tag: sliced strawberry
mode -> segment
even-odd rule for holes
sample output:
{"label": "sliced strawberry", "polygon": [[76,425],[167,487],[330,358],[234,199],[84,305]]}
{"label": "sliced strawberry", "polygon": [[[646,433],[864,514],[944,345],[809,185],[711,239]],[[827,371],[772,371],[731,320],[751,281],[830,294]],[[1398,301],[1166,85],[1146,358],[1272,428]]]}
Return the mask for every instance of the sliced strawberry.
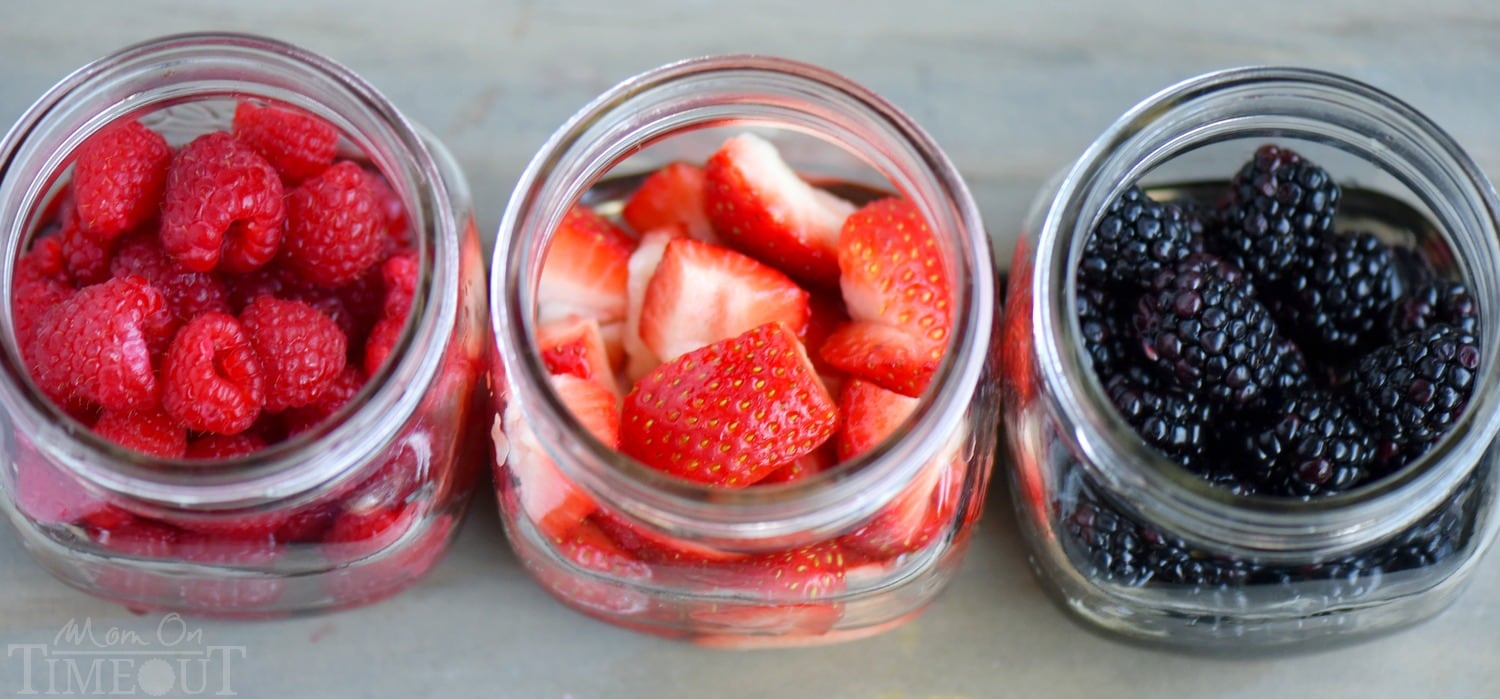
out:
{"label": "sliced strawberry", "polygon": [[626,233],[590,210],[576,205],[565,216],[551,240],[544,261],[538,293],[538,322],[544,324],[576,315],[591,317],[602,323],[625,319],[627,309],[626,288],[628,276],[628,263],[634,243]]}
{"label": "sliced strawberry", "polygon": [[621,450],[647,464],[684,479],[727,487],[743,487],[754,483],[786,463],[802,457],[824,443],[838,427],[837,408],[815,374],[799,340],[781,323],[769,323],[730,339],[719,341],[663,364],[642,378],[625,398],[621,419]]}
{"label": "sliced strawberry", "polygon": [[587,609],[616,614],[643,611],[651,603],[646,594],[631,586],[647,583],[652,579],[652,567],[622,549],[591,522],[584,521],[554,541],[557,551],[563,558],[582,569],[598,575],[558,574],[544,568],[539,570],[547,587],[571,604]]}
{"label": "sliced strawberry", "polygon": [[668,242],[660,262],[647,287],[643,299],[639,331],[643,343],[664,362],[712,343],[736,336],[766,323],[780,322],[799,336],[804,332],[808,317],[808,294],[787,276],[746,256],[729,249],[689,239],[676,239]]}
{"label": "sliced strawberry", "polygon": [[841,225],[855,206],[802,180],[781,157],[774,145],[756,135],[744,134],[729,139],[705,164],[705,204],[715,231],[730,244],[806,283],[831,286],[839,279],[838,239]]}
{"label": "sliced strawberry", "polygon": [[884,389],[875,384],[854,378],[846,383],[839,399],[839,408],[843,423],[835,441],[838,458],[842,460],[852,459],[871,450],[897,431],[910,416],[919,402],[917,399]]}
{"label": "sliced strawberry", "polygon": [[622,341],[627,357],[625,376],[632,383],[661,363],[660,358],[645,345],[640,336],[641,311],[647,288],[659,265],[668,243],[674,239],[688,237],[685,230],[680,224],[645,232],[628,262],[629,276],[627,288],[628,310]]}
{"label": "sliced strawberry", "polygon": [[621,515],[602,508],[589,519],[614,542],[637,558],[650,564],[687,565],[742,559],[746,554],[720,549],[662,533],[648,527],[635,524]]}
{"label": "sliced strawberry", "polygon": [[834,332],[819,350],[821,357],[832,366],[849,374],[872,382],[884,388],[909,396],[919,396],[928,384],[939,363],[916,338],[900,329],[883,324],[856,321],[845,325]]}
{"label": "sliced strawberry", "polygon": [[837,543],[827,541],[789,551],[761,554],[738,561],[720,563],[691,572],[691,581],[721,589],[734,590],[757,601],[743,600],[706,605],[689,612],[696,626],[711,634],[719,627],[743,636],[749,629],[760,633],[796,636],[821,634],[831,629],[842,616],[842,604],[828,600],[843,593],[847,587],[845,571],[847,564],[845,554]]}
{"label": "sliced strawberry", "polygon": [[[503,426],[510,448],[507,465],[519,491],[521,508],[542,533],[549,538],[561,537],[596,510],[597,503],[560,472],[512,403],[504,412]],[[607,446],[614,447],[618,441],[619,418],[614,395],[599,384],[570,375],[551,376],[553,388],[575,417],[597,438]]]}
{"label": "sliced strawberry", "polygon": [[679,225],[683,227],[687,235],[695,239],[716,244],[722,244],[709,221],[704,201],[705,177],[702,167],[683,162],[673,162],[648,175],[626,202],[621,213],[624,220],[636,231],[641,233]]}
{"label": "sliced strawberry", "polygon": [[757,486],[781,484],[796,482],[830,469],[839,462],[833,439],[829,440],[817,449],[789,463],[784,464],[756,483]]}
{"label": "sliced strawberry", "polygon": [[573,317],[541,326],[536,330],[536,343],[544,365],[551,374],[567,374],[596,382],[618,395],[619,389],[611,367],[599,324],[594,318],[580,316]]}

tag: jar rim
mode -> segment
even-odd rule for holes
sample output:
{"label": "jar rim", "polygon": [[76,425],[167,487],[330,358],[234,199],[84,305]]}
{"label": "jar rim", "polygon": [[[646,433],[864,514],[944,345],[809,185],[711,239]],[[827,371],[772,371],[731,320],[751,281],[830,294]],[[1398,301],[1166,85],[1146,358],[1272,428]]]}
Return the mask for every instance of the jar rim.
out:
{"label": "jar rim", "polygon": [[[938,452],[942,440],[963,419],[985,365],[995,309],[995,278],[989,242],[966,184],[936,142],[902,111],[868,89],[830,70],[784,58],[747,53],[691,57],[632,76],[595,98],[563,124],[539,150],[518,181],[501,220],[491,268],[491,313],[506,383],[496,391],[526,396],[524,411],[549,424],[566,426],[574,459],[553,459],[564,474],[608,504],[653,527],[699,541],[731,545],[836,531],[869,516],[893,495],[890,485],[911,479],[921,462],[903,455]],[[838,468],[791,484],[729,490],[672,478],[598,442],[579,424],[545,380],[546,370],[530,347],[535,306],[534,287],[541,259],[526,259],[527,246],[548,237],[568,207],[631,152],[669,135],[724,122],[724,113],[654,108],[645,124],[611,131],[609,118],[632,112],[655,96],[676,86],[709,81],[741,81],[746,89],[736,95],[741,104],[765,97],[753,91],[773,83],[786,91],[778,106],[803,116],[813,112],[787,95],[796,91],[801,99],[837,98],[826,110],[853,109],[901,149],[919,197],[908,191],[937,231],[948,230],[954,255],[956,304],[950,348],[908,426],[917,439],[894,440]],[[765,118],[751,121],[806,132],[834,145],[840,142],[811,126]],[[589,151],[602,139],[618,139],[616,143]],[[877,167],[881,174],[897,182],[896,174]],[[501,401],[517,402],[513,394]]]}
{"label": "jar rim", "polygon": [[[1150,520],[1167,523],[1225,550],[1268,554],[1345,551],[1400,530],[1416,516],[1406,499],[1436,505],[1472,471],[1500,429],[1500,353],[1494,304],[1481,304],[1482,361],[1468,407],[1446,437],[1421,458],[1393,474],[1338,495],[1306,501],[1260,496],[1238,497],[1193,475],[1144,443],[1111,405],[1098,379],[1079,354],[1081,333],[1075,313],[1077,264],[1085,240],[1110,201],[1149,170],[1215,138],[1260,136],[1251,124],[1225,117],[1205,118],[1197,111],[1202,105],[1276,92],[1287,103],[1318,108],[1321,119],[1333,119],[1343,109],[1359,109],[1395,124],[1387,134],[1369,135],[1370,141],[1412,139],[1462,193],[1463,214],[1485,251],[1485,259],[1466,261],[1492,273],[1500,263],[1496,231],[1500,205],[1490,181],[1455,140],[1422,113],[1384,91],[1345,76],[1306,68],[1251,66],[1216,71],[1181,81],[1143,100],[1110,125],[1067,170],[1047,208],[1038,239],[1031,311],[1037,338],[1036,349],[1049,409],[1071,447],[1087,455],[1084,466],[1110,490],[1144,494],[1130,502]],[[1354,153],[1382,167],[1379,157],[1400,158],[1395,149],[1376,153],[1329,133],[1317,133],[1318,141]],[[1274,131],[1302,139],[1314,135],[1304,126],[1281,122]],[[1174,131],[1169,123],[1175,118],[1198,118]],[[1446,231],[1453,221],[1439,220]]]}
{"label": "jar rim", "polygon": [[[6,411],[37,428],[32,441],[66,442],[55,454],[57,462],[96,487],[151,507],[229,510],[309,497],[338,483],[366,457],[388,446],[399,430],[390,422],[414,413],[422,393],[410,387],[430,385],[437,377],[443,351],[410,353],[404,349],[446,340],[442,328],[451,326],[458,313],[458,291],[435,281],[457,276],[457,236],[445,232],[459,230],[444,176],[426,141],[430,136],[408,120],[379,91],[348,68],[320,54],[273,38],[235,32],[194,32],[157,37],[115,50],[71,72],[31,105],[0,142],[0,188],[9,200],[17,195],[11,173],[26,156],[27,142],[72,105],[86,103],[89,93],[117,81],[174,71],[181,65],[209,71],[196,87],[173,85],[171,90],[130,94],[128,113],[118,102],[109,106],[130,114],[205,98],[262,97],[273,88],[243,70],[243,62],[297,72],[294,78],[317,79],[317,91],[297,95],[320,106],[335,97],[380,128],[380,133],[358,133],[360,138],[391,147],[401,162],[400,172],[380,168],[404,199],[422,261],[412,313],[392,353],[401,360],[387,363],[340,413],[341,417],[256,453],[212,461],[211,478],[201,461],[152,457],[125,449],[96,436],[53,406],[32,384],[15,348],[13,327],[8,313],[0,314],[6,347],[0,358],[7,388],[3,393]],[[17,247],[32,233],[26,227],[32,208],[44,203],[37,181],[58,179],[71,163],[62,160],[40,172],[24,195],[28,202],[0,232]],[[0,295],[9,307],[15,256],[6,253]],[[94,114],[80,133],[69,134],[75,145],[112,120]]]}

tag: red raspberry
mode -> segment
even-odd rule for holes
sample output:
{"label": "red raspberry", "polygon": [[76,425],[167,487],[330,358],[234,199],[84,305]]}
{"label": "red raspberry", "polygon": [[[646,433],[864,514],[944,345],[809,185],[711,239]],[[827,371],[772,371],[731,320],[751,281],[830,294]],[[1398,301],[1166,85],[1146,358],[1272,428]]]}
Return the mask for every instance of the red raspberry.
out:
{"label": "red raspberry", "polygon": [[376,510],[365,513],[346,512],[338,517],[324,538],[323,554],[330,560],[336,562],[347,562],[360,559],[385,549],[407,532],[417,521],[416,506],[404,505],[398,507]]}
{"label": "red raspberry", "polygon": [[271,265],[246,274],[226,275],[223,280],[228,291],[230,307],[241,313],[252,301],[261,296],[270,296],[278,298],[286,298],[299,292],[306,283],[281,265]]}
{"label": "red raspberry", "polygon": [[333,320],[304,302],[261,296],[253,301],[241,314],[240,321],[259,357],[266,381],[265,411],[274,413],[311,403],[346,367],[347,340],[343,332]]}
{"label": "red raspberry", "polygon": [[151,359],[154,346],[165,346],[175,322],[160,293],[140,277],[124,277],[81,289],[52,308],[38,320],[26,356],[30,357],[32,376],[42,390],[61,403],[83,398],[111,410],[145,409],[157,405],[159,390]]}
{"label": "red raspberry", "polygon": [[251,271],[268,263],[279,249],[286,215],[281,181],[275,170],[257,153],[239,144],[226,132],[214,132],[198,137],[182,148],[171,162],[162,206],[161,241],[168,254],[190,270],[206,272],[218,267],[233,274]]}
{"label": "red raspberry", "polygon": [[111,551],[137,557],[155,559],[168,558],[182,533],[174,527],[147,519],[126,515],[120,522],[107,527],[91,525],[86,528],[91,539],[100,546]]}
{"label": "red raspberry", "polygon": [[328,503],[309,507],[292,514],[274,534],[274,539],[279,542],[288,543],[299,543],[321,541],[341,511],[335,503]]}
{"label": "red raspberry", "polygon": [[136,275],[144,278],[162,293],[178,321],[185,322],[205,313],[213,312],[230,313],[229,294],[224,284],[216,274],[209,272],[196,272],[183,267],[167,255],[154,235],[144,234],[129,236],[120,240],[110,267],[111,275],[118,277]]}
{"label": "red raspberry", "polygon": [[26,361],[29,367],[32,363],[29,353],[38,322],[52,308],[72,295],[73,289],[67,278],[62,259],[60,237],[50,236],[36,241],[31,250],[21,257],[16,266],[12,302],[13,319],[18,344],[26,355]]}
{"label": "red raspberry", "polygon": [[346,404],[358,393],[365,383],[365,376],[355,365],[347,365],[337,378],[322,390],[314,401],[305,406],[287,409],[282,415],[282,422],[289,436],[304,432],[322,423]]}
{"label": "red raspberry", "polygon": [[329,168],[290,192],[287,203],[287,228],[283,244],[286,263],[303,278],[322,286],[339,286],[355,279],[377,262],[384,246],[381,211],[364,171],[356,164],[345,161]]}
{"label": "red raspberry", "polygon": [[383,316],[372,329],[366,342],[363,366],[366,376],[374,376],[384,364],[394,350],[401,337],[405,327],[405,318],[396,318],[389,316]]}
{"label": "red raspberry", "polygon": [[185,456],[190,459],[217,460],[246,455],[266,448],[267,441],[253,432],[248,431],[232,435],[210,434],[189,442]]}
{"label": "red raspberry", "polygon": [[93,136],[78,148],[73,183],[74,192],[82,230],[101,241],[108,241],[146,221],[158,210],[173,152],[164,138],[136,121],[132,120],[108,127]]}
{"label": "red raspberry", "polygon": [[64,263],[75,285],[81,287],[101,282],[110,277],[110,266],[112,254],[113,240],[98,239],[84,232],[78,225],[76,215],[70,207],[64,215],[64,225],[58,235]]}
{"label": "red raspberry", "polygon": [[242,102],[237,105],[231,129],[238,140],[261,155],[288,181],[299,181],[316,175],[329,165],[335,157],[339,133],[329,122],[303,112]]}
{"label": "red raspberry", "polygon": [[386,239],[383,257],[387,257],[400,251],[411,248],[411,234],[404,203],[381,173],[367,169],[366,173],[381,215]]}
{"label": "red raspberry", "polygon": [[191,430],[226,435],[237,434],[249,428],[259,415],[265,399],[264,374],[255,350],[251,346],[239,322],[232,316],[220,313],[206,313],[190,321],[180,329],[172,341],[162,368],[162,406],[173,417]]}
{"label": "red raspberry", "polygon": [[150,408],[142,410],[106,410],[92,428],[99,436],[121,446],[154,456],[169,458],[181,458],[186,454],[187,440],[186,430],[174,419],[159,408]]}
{"label": "red raspberry", "polygon": [[382,280],[385,292],[381,317],[372,329],[366,342],[363,366],[367,375],[374,375],[386,361],[400,339],[413,303],[420,266],[418,255],[413,251],[406,251],[387,258],[381,269]]}

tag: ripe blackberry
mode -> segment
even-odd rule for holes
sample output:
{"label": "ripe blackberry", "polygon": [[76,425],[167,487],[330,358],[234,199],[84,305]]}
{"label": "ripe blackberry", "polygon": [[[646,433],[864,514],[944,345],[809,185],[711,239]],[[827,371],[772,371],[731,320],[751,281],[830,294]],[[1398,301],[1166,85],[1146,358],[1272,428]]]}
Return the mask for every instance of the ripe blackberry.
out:
{"label": "ripe blackberry", "polygon": [[1434,442],[1449,429],[1467,404],[1480,360],[1478,344],[1474,335],[1448,324],[1434,324],[1423,330],[1404,336],[1395,343],[1376,350],[1361,359],[1355,372],[1351,393],[1358,416],[1372,429],[1376,437],[1400,445],[1419,445]]}
{"label": "ripe blackberry", "polygon": [[1107,379],[1105,385],[1106,392],[1118,411],[1147,443],[1170,458],[1184,462],[1191,462],[1203,452],[1209,430],[1210,408],[1207,402],[1181,392],[1143,367],[1131,366]]}
{"label": "ripe blackberry", "polygon": [[1445,280],[1432,280],[1417,286],[1394,303],[1390,313],[1390,332],[1393,339],[1424,329],[1435,323],[1445,323],[1471,334],[1477,333],[1478,317],[1478,304],[1462,282]]}
{"label": "ripe blackberry", "polygon": [[1175,205],[1152,201],[1137,187],[1131,187],[1111,203],[1106,213],[1088,238],[1080,265],[1081,275],[1098,285],[1145,289],[1157,273],[1172,266],[1192,252],[1193,240],[1186,216]]}
{"label": "ripe blackberry", "polygon": [[1279,370],[1274,376],[1273,387],[1278,395],[1289,395],[1293,392],[1310,385],[1312,375],[1306,358],[1296,343],[1288,338],[1278,336],[1275,346],[1278,362]]}
{"label": "ripe blackberry", "polygon": [[1269,412],[1270,423],[1263,429],[1245,434],[1240,440],[1248,460],[1247,467],[1260,492],[1270,495],[1305,497],[1333,494],[1347,490],[1365,481],[1376,450],[1376,444],[1365,429],[1332,393],[1321,389],[1308,389],[1279,401]]}
{"label": "ripe blackberry", "polygon": [[1218,404],[1238,408],[1254,403],[1279,382],[1280,356],[1277,351],[1277,327],[1268,310],[1254,297],[1240,270],[1209,255],[1193,255],[1160,274],[1137,304],[1134,325],[1144,356],[1166,376],[1173,377],[1184,392],[1205,397]]}
{"label": "ripe blackberry", "polygon": [[1316,248],[1321,238],[1330,231],[1340,198],[1340,188],[1323,170],[1292,151],[1272,145],[1261,146],[1232,180],[1230,192],[1221,212],[1222,226],[1212,232],[1209,242],[1211,247],[1244,269],[1258,281],[1275,282],[1290,270],[1299,257]]}
{"label": "ripe blackberry", "polygon": [[1129,306],[1123,303],[1120,296],[1080,279],[1077,291],[1076,308],[1085,350],[1092,363],[1094,371],[1103,379],[1113,375],[1131,358],[1138,355],[1129,327]]}
{"label": "ripe blackberry", "polygon": [[1205,554],[1190,547],[1183,541],[1138,523],[1085,490],[1078,494],[1078,502],[1064,520],[1064,529],[1072,540],[1083,548],[1083,552],[1096,573],[1109,582],[1132,587],[1146,584],[1181,585],[1204,588],[1223,588],[1243,585],[1257,572],[1254,564]]}
{"label": "ripe blackberry", "polygon": [[1370,340],[1384,333],[1384,325],[1393,303],[1398,284],[1394,257],[1390,248],[1371,233],[1359,233],[1329,236],[1315,249],[1297,260],[1285,276],[1279,293],[1266,300],[1284,333],[1300,340],[1303,347],[1316,353],[1335,356],[1367,345]]}

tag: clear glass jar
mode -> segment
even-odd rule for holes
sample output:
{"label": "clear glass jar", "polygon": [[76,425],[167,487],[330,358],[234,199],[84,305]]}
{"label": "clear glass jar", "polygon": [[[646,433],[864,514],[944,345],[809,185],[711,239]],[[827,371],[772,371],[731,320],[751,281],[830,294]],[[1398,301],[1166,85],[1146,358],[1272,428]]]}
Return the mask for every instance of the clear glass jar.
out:
{"label": "clear glass jar", "polygon": [[[671,64],[625,81],[582,109],[545,144],[522,176],[501,223],[492,268],[492,305],[499,357],[493,364],[497,397],[495,478],[507,534],[527,569],[551,594],[585,614],[640,631],[713,645],[744,646],[824,643],[872,634],[914,616],[941,591],[959,564],[992,467],[998,401],[992,382],[992,327],[998,316],[991,248],[967,189],[940,149],[908,117],[864,88],[822,69],[776,58],[722,55]],[[900,435],[857,459],[796,483],[733,490],[707,487],[668,477],[590,438],[561,402],[533,345],[540,269],[551,233],[578,200],[606,213],[638,176],[677,159],[702,163],[729,134],[752,129],[776,144],[792,168],[809,180],[844,187],[841,191],[898,192],[918,206],[938,235],[955,293],[953,332],[946,358]],[[671,561],[569,557],[564,538],[543,536],[525,504],[528,489],[556,488],[554,477],[581,491],[630,535],[692,553]],[[942,501],[943,520],[929,543],[890,557],[868,560],[846,554],[836,542],[893,508],[903,494]],[[747,562],[816,549],[831,582],[817,594],[758,586],[738,575]]]}
{"label": "clear glass jar", "polygon": [[[483,424],[471,436],[470,423],[488,403],[483,364],[489,337],[482,256],[467,186],[452,157],[359,77],[324,57],[275,40],[229,33],[163,37],[108,55],[65,78],[25,113],[0,146],[0,256],[5,260],[0,286],[4,466],[0,470],[0,503],[23,543],[38,562],[67,584],[137,609],[175,610],[217,616],[260,617],[361,604],[385,597],[412,584],[435,564],[450,542],[483,468]],[[153,458],[101,438],[43,396],[31,380],[17,346],[12,293],[16,262],[44,226],[48,202],[72,179],[74,150],[92,134],[120,119],[136,118],[177,147],[203,133],[229,129],[237,102],[248,99],[289,106],[325,119],[339,130],[338,154],[379,172],[399,199],[419,262],[412,309],[388,360],[333,417],[258,452],[213,461]],[[366,517],[365,524],[333,532],[345,518]]]}
{"label": "clear glass jar", "polygon": [[[1500,420],[1496,387],[1500,310],[1492,301],[1500,291],[1500,254],[1496,218],[1500,206],[1490,183],[1456,143],[1422,114],[1381,91],[1337,75],[1299,69],[1247,68],[1208,74],[1173,86],[1144,101],[1115,122],[1038,200],[1019,239],[1002,329],[1005,351],[1003,424],[1012,464],[1013,497],[1036,571],[1066,609],[1087,623],[1131,639],[1199,649],[1279,646],[1366,636],[1431,617],[1456,597],[1496,530],[1494,437]],[[1441,275],[1465,281],[1479,303],[1480,366],[1467,410],[1445,438],[1407,467],[1342,494],[1307,501],[1233,494],[1187,472],[1144,443],[1114,408],[1082,351],[1075,272],[1087,238],[1111,201],[1133,182],[1160,198],[1186,197],[1224,184],[1262,142],[1285,146],[1322,165],[1345,188],[1340,211],[1376,229],[1386,241],[1428,261]],[[1180,575],[1122,577],[1099,542],[1131,536],[1154,556],[1172,557]]]}

